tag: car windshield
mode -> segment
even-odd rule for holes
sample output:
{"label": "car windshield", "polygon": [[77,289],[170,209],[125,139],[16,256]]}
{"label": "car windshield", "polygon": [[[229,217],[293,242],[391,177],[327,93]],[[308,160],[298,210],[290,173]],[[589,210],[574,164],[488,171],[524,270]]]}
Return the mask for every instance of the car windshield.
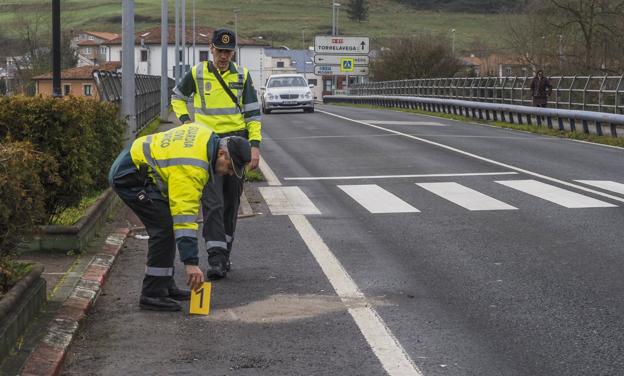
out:
{"label": "car windshield", "polygon": [[271,88],[276,87],[307,87],[306,81],[301,77],[281,77],[279,78],[272,78],[269,82],[267,86]]}

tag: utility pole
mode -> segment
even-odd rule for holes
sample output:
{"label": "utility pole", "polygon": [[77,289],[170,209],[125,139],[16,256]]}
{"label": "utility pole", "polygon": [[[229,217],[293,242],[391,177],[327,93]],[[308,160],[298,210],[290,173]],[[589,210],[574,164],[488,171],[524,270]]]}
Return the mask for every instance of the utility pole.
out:
{"label": "utility pole", "polygon": [[60,52],[61,46],[61,35],[60,28],[61,30],[60,7],[60,0],[52,0],[52,58],[53,88],[52,93],[54,97],[62,97],[61,84],[61,56]]}
{"label": "utility pole", "polygon": [[167,121],[168,117],[168,50],[168,0],[162,0],[161,9],[161,76],[160,99],[160,116],[162,122]]}
{"label": "utility pole", "polygon": [[302,49],[304,50],[306,49],[305,44],[305,29],[302,29]]}
{"label": "utility pole", "polygon": [[134,16],[135,5],[134,0],[123,0],[122,25],[122,116],[127,119],[128,127],[126,130],[125,139],[126,143],[130,142],[132,137],[132,133],[136,131],[136,127],[135,84],[135,55]]}
{"label": "utility pole", "polygon": [[[563,35],[561,34],[558,35],[559,39],[559,67],[560,71],[562,70],[563,64]],[[561,72],[559,73],[561,74]]]}

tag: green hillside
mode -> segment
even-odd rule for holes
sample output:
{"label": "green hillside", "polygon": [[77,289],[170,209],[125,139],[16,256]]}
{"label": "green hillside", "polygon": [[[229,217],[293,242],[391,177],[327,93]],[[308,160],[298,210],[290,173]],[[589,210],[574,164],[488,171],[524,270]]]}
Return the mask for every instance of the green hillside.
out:
{"label": "green hillside", "polygon": [[[312,35],[327,34],[331,29],[331,0],[232,0],[224,2],[196,0],[196,24],[214,27],[234,27],[234,9],[240,9],[238,20],[238,31],[244,37],[251,38],[260,37],[276,46],[286,45],[290,48],[302,48],[302,35],[310,46]],[[372,38],[374,48],[391,47],[394,37],[420,33],[450,33],[450,29],[456,29],[456,44],[458,51],[478,40],[490,46],[500,46],[503,42],[506,20],[511,16],[496,14],[455,13],[421,10],[395,0],[369,0],[369,20],[361,23],[350,21],[344,8],[347,1],[343,1],[339,24],[340,33],[344,35],[366,35]],[[63,29],[80,29],[117,32],[121,32],[121,0],[66,0],[61,2]],[[12,24],[17,16],[22,20],[41,11],[49,21],[51,4],[50,0],[22,0],[19,4],[10,0],[4,0],[4,5],[0,1],[0,36],[11,37]],[[161,0],[136,0],[136,27],[137,31],[160,24],[160,13]],[[191,13],[193,0],[187,0],[187,27],[192,26]],[[169,19],[173,21],[173,10],[174,0],[169,0]]]}

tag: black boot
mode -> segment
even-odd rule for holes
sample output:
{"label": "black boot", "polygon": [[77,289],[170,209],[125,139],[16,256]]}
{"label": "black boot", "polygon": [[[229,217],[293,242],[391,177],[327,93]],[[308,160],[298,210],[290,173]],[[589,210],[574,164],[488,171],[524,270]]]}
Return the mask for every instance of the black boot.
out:
{"label": "black boot", "polygon": [[139,303],[140,303],[140,308],[145,310],[164,311],[180,311],[182,308],[178,302],[168,297],[150,297],[143,295],[141,295]]}
{"label": "black boot", "polygon": [[169,297],[175,300],[180,301],[185,301],[190,300],[191,295],[191,291],[188,289],[182,289],[178,288],[174,283],[174,285],[169,287],[168,290]]}
{"label": "black boot", "polygon": [[210,280],[216,280],[221,279],[226,277],[227,273],[227,268],[228,260],[226,255],[227,251],[221,248],[211,248],[208,252],[208,259],[209,267],[206,272],[206,278]]}

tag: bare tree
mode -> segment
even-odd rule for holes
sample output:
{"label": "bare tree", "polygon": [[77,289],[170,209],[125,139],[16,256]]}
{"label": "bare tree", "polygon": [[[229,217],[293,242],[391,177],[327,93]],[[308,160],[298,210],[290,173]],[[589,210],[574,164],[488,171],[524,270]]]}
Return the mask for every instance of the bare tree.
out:
{"label": "bare tree", "polygon": [[513,21],[508,23],[509,27],[507,38],[509,43],[523,57],[526,62],[535,66],[555,68],[562,72],[579,73],[607,72],[622,69],[624,53],[620,48],[624,26],[622,19],[624,15],[624,0],[546,0],[532,2],[525,11],[526,21]]}
{"label": "bare tree", "polygon": [[377,81],[437,77],[447,77],[452,76],[460,70],[463,66],[462,62],[452,56],[450,49],[451,44],[447,37],[440,35],[420,35],[416,36],[394,39],[391,48],[382,48],[378,55],[371,63],[372,78]]}

